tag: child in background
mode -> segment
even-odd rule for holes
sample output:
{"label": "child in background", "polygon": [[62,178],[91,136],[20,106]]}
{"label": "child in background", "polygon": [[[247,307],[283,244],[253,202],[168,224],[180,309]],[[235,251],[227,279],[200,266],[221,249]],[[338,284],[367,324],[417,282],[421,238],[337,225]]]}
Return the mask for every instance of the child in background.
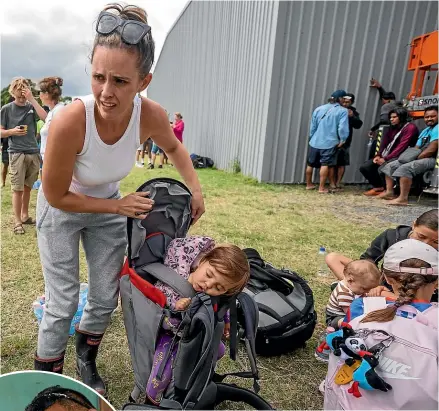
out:
{"label": "child in background", "polygon": [[[368,260],[355,260],[346,265],[344,272],[344,279],[340,281],[331,293],[326,309],[326,323],[327,327],[326,332],[329,333],[338,329],[343,321],[350,306],[354,299],[366,294],[380,284],[381,273],[375,264]],[[322,350],[320,344],[315,353],[316,358],[326,362],[329,358],[329,350]]]}
{"label": "child in background", "polygon": [[[206,237],[189,236],[172,240],[167,250],[164,264],[174,270],[191,284],[195,292],[202,292],[211,296],[234,295],[240,292],[245,286],[249,278],[250,272],[248,261],[246,255],[239,247],[230,244],[216,245],[213,239]],[[166,365],[161,380],[155,378],[163,360],[166,348],[174,337],[179,321],[174,318],[170,319],[166,317],[163,321],[161,331],[158,337],[153,363],[153,367],[146,388],[147,396],[152,403],[158,404],[164,392],[172,379],[172,363],[176,354],[178,345],[176,344]],[[186,310],[190,304],[191,299],[180,295],[170,287],[159,281],[154,285],[165,294],[168,308],[174,311]],[[230,331],[230,321],[227,313],[225,319],[224,336],[228,339]],[[225,348],[222,342],[218,352],[220,357],[224,355]]]}

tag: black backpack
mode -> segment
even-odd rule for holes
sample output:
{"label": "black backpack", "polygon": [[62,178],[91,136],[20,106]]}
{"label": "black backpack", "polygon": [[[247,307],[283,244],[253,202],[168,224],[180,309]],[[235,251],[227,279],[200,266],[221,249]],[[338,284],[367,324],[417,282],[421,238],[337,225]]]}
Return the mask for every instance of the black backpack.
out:
{"label": "black backpack", "polygon": [[[310,339],[314,331],[317,320],[317,315],[315,311],[313,293],[307,282],[296,273],[286,269],[278,269],[263,260],[256,250],[248,248],[243,250],[246,254],[250,265],[250,279],[244,291],[254,299],[259,309],[259,320],[255,342],[257,355],[270,356],[283,354],[305,346],[305,342]],[[238,319],[243,318],[242,311],[238,311]]]}
{"label": "black backpack", "polygon": [[191,158],[194,168],[211,168],[214,166],[214,162],[211,158],[207,157],[205,157],[195,154],[191,154]]}

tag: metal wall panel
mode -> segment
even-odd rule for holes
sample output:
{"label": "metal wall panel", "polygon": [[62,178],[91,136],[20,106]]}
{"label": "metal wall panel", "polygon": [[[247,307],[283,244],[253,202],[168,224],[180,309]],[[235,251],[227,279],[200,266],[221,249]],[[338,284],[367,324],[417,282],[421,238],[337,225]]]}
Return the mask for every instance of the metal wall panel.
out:
{"label": "metal wall panel", "polygon": [[344,181],[348,183],[357,183],[365,181],[357,168],[367,157],[368,129],[378,121],[380,103],[377,90],[369,87],[370,77],[378,78],[386,90],[395,92],[397,98],[403,99],[410,89],[413,74],[407,71],[409,44],[413,37],[437,29],[438,2],[353,2],[295,2],[280,2],[274,64],[272,82],[267,132],[271,137],[266,140],[264,165],[261,180],[282,183],[295,183],[304,182],[310,120],[314,108],[326,102],[332,91],[342,88],[357,95],[355,105],[364,123],[362,129],[354,131],[353,142],[350,150],[351,166],[347,168]]}
{"label": "metal wall panel", "polygon": [[209,2],[190,2],[168,35],[153,74],[153,79],[148,90],[148,97],[158,102],[171,113],[181,111],[185,120],[184,143],[189,151],[213,158],[218,168],[229,168],[237,158],[245,175],[260,176],[264,159],[263,148],[265,144],[268,98],[270,86],[278,3],[265,1],[255,2]]}
{"label": "metal wall panel", "polygon": [[169,33],[154,72],[153,80],[148,90],[148,96],[161,104],[170,112],[181,111],[185,121],[184,142],[189,151],[213,158],[218,168],[229,168],[235,159],[239,160],[243,173],[264,181],[284,183],[303,182],[307,151],[309,122],[314,108],[325,103],[331,92],[340,87],[356,94],[356,106],[364,122],[363,129],[355,131],[351,152],[351,166],[347,169],[345,181],[351,183],[364,181],[357,168],[366,158],[367,131],[378,119],[379,107],[378,92],[367,85],[372,76],[379,79],[385,88],[402,98],[409,90],[413,74],[406,71],[410,40],[415,36],[437,29],[437,2],[375,2],[309,2],[262,1],[258,2],[228,1],[190,2]]}

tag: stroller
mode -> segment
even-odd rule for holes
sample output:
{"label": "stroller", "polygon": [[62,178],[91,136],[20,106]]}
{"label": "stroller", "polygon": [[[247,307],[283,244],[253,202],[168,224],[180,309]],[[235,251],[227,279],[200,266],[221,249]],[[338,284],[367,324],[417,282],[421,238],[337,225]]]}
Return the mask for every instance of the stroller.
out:
{"label": "stroller", "polygon": [[[154,207],[144,220],[128,218],[127,224],[128,240],[128,255],[120,275],[120,290],[124,320],[136,383],[123,410],[160,409],[212,409],[225,400],[243,402],[258,410],[268,410],[273,408],[257,394],[259,377],[255,356],[255,338],[258,321],[258,309],[253,299],[244,293],[229,297],[212,297],[203,293],[196,293],[187,280],[163,264],[167,248],[172,239],[185,237],[191,224],[191,194],[185,185],[173,179],[161,178],[146,181],[137,191],[150,193],[149,197],[155,201]],[[165,354],[156,378],[161,376],[166,363],[173,358],[171,381],[156,406],[145,400],[143,404],[137,403],[145,391],[153,366],[153,360],[161,323],[165,316],[176,318],[181,322]],[[219,347],[224,328],[224,315],[229,309],[231,322],[230,357],[236,360],[237,334],[237,304],[245,314],[240,320],[245,322],[245,334],[240,336],[244,340],[252,371],[219,375],[215,371]],[[155,281],[161,281],[183,296],[192,298],[190,307],[183,311],[172,311],[166,307],[166,298],[162,291],[154,287]],[[229,375],[254,379],[254,391],[221,382]],[[178,347],[175,357],[170,356],[176,343]]]}

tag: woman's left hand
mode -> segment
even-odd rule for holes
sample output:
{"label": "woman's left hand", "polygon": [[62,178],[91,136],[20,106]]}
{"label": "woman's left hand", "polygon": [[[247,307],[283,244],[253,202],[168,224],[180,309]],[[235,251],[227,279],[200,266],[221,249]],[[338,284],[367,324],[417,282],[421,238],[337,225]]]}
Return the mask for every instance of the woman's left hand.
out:
{"label": "woman's left hand", "polygon": [[205,211],[205,208],[203,196],[200,190],[192,194],[191,209],[192,207],[192,220],[193,218],[192,225],[194,225],[195,224]]}

